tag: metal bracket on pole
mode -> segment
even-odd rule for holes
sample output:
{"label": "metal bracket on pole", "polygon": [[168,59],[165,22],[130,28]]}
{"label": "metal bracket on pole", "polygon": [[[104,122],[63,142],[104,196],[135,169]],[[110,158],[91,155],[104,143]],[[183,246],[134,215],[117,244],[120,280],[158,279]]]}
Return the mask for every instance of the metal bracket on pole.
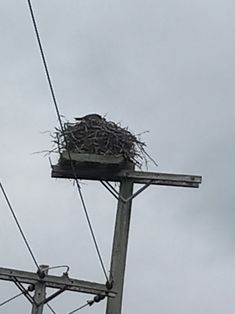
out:
{"label": "metal bracket on pole", "polygon": [[48,297],[43,300],[45,301],[42,301],[39,305],[48,303],[49,302],[53,299],[58,296],[66,290],[67,286],[65,286],[65,287],[59,290],[52,294]]}
{"label": "metal bracket on pole", "polygon": [[111,184],[107,181],[100,181],[103,186],[118,200],[120,199],[122,202],[126,203],[133,199],[146,189],[151,185],[153,180],[150,180],[149,182],[145,184],[131,196],[127,198],[122,197]]}

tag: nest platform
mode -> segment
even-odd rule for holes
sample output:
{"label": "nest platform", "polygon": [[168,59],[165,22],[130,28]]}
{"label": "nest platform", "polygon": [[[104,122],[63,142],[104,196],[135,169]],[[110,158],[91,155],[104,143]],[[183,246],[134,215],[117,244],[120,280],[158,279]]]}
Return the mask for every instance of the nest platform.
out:
{"label": "nest platform", "polygon": [[[127,160],[122,156],[101,155],[95,154],[83,154],[79,153],[67,152],[63,152],[60,156],[59,161],[57,165],[52,166],[52,177],[61,178],[71,178],[71,175],[74,179],[73,171],[75,171],[77,179],[104,180],[110,180],[112,181],[119,178],[119,173],[126,170],[134,170],[135,166],[133,162]],[[71,161],[73,165],[73,170],[71,165]]]}
{"label": "nest platform", "polygon": [[[198,188],[201,181],[201,176],[193,175],[162,173],[135,171],[133,162],[127,161],[122,157],[112,156],[106,156],[91,154],[70,153],[70,157],[65,151],[60,157],[58,164],[52,166],[52,172],[51,174],[52,178],[71,179],[78,179],[102,181],[121,182],[125,180],[131,180],[133,183],[149,185],[148,184],[168,186],[183,187]],[[71,168],[71,159],[75,168]]]}

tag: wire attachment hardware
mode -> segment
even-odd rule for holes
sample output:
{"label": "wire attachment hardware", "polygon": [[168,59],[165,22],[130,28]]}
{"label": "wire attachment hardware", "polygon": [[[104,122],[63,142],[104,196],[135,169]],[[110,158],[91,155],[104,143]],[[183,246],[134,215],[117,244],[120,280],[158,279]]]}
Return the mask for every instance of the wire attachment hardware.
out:
{"label": "wire attachment hardware", "polygon": [[97,295],[92,299],[94,300],[88,300],[87,303],[90,307],[91,306],[95,303],[98,303],[104,299],[105,299],[106,296],[104,295],[99,295],[101,294]]}
{"label": "wire attachment hardware", "polygon": [[106,283],[106,287],[109,291],[110,290],[113,288],[113,282],[114,284],[113,279],[110,280],[109,279]]}

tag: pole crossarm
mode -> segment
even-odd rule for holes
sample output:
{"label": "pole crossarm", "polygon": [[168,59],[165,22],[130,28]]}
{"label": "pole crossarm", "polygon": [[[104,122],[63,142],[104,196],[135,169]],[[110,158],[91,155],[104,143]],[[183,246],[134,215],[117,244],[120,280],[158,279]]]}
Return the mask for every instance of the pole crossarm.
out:
{"label": "pole crossarm", "polygon": [[149,172],[135,171],[131,171],[125,170],[119,174],[127,179],[132,180],[133,183],[146,184],[148,184],[151,180],[151,184],[155,185],[176,186],[181,187],[185,187],[198,188],[200,183],[202,182],[202,177],[197,175],[174,174],[166,173]]}
{"label": "pole crossarm", "polygon": [[16,279],[21,283],[32,285],[34,285],[38,282],[44,283],[46,287],[58,289],[78,292],[97,295],[101,295],[111,297],[115,297],[116,293],[107,289],[106,285],[98,283],[86,281],[70,278],[66,275],[60,276],[62,277],[51,275],[47,275],[42,279],[35,273],[27,271],[18,270],[5,268],[0,268],[0,280],[11,281],[15,282]]}
{"label": "pole crossarm", "polygon": [[[167,173],[149,172],[129,170],[122,170],[115,173],[110,171],[104,172],[97,172],[93,169],[89,169],[75,168],[76,172],[76,177],[80,179],[109,181],[114,182],[121,182],[124,180],[129,180],[133,183],[142,184],[148,184],[151,180],[151,184],[156,185],[183,187],[198,188],[202,180],[202,177],[197,175],[171,174]],[[53,178],[75,179],[73,171],[69,168],[64,168],[59,165],[52,165],[52,172],[51,174]]]}

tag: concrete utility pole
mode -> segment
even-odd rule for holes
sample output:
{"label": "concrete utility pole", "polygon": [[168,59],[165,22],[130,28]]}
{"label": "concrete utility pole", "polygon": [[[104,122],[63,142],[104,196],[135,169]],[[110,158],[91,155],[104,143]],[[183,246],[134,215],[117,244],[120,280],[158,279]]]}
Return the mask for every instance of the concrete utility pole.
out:
{"label": "concrete utility pole", "polygon": [[[170,186],[179,187],[198,188],[201,181],[201,176],[162,173],[135,171],[133,164],[120,162],[120,160],[107,156],[90,156],[72,153],[69,157],[66,152],[63,157],[67,162],[67,166],[64,167],[59,165],[52,166],[52,177],[57,178],[96,180],[101,182],[113,196],[118,199],[118,205],[117,210],[112,252],[110,272],[113,283],[113,287],[111,291],[116,292],[116,297],[107,299],[107,305],[106,314],[121,314],[126,259],[131,212],[132,200],[149,186],[154,185]],[[120,189],[119,193],[111,186],[109,182],[120,182]],[[70,158],[76,163],[76,172],[69,166]],[[134,184],[142,184],[141,188],[133,194],[133,190]]]}

